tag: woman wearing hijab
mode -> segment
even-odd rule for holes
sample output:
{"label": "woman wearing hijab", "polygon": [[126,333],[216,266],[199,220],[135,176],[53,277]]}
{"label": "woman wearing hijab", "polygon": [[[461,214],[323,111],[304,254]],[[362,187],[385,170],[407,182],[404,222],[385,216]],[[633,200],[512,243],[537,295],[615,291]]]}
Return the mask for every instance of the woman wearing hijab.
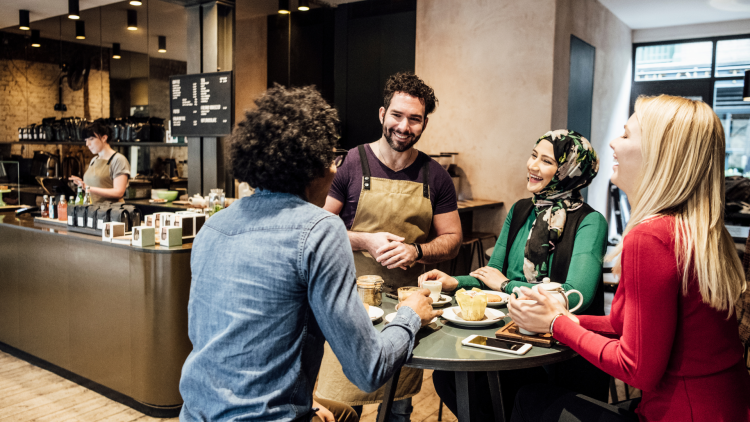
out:
{"label": "woman wearing hijab", "polygon": [[[527,162],[527,188],[533,197],[516,202],[508,214],[488,266],[480,268],[466,276],[452,277],[435,269],[419,277],[420,286],[424,280],[441,280],[443,290],[452,291],[461,288],[469,290],[474,287],[511,293],[515,287],[531,287],[547,278],[560,283],[565,290],[577,289],[583,295],[583,302],[576,314],[604,315],[604,305],[602,275],[602,264],[606,246],[607,224],[605,218],[584,202],[580,190],[589,185],[598,172],[599,161],[596,153],[586,138],[574,131],[559,130],[548,132],[538,140]],[[502,395],[508,419],[515,394],[520,387],[532,382],[549,382],[592,397],[607,401],[609,377],[579,356],[569,361],[544,367],[501,372]],[[455,378],[452,372],[434,371],[433,378],[436,391],[451,410],[456,413]],[[471,402],[480,404],[471,410],[479,415],[481,420],[491,420],[493,415],[487,376],[475,376],[475,391],[485,396]],[[569,295],[571,309],[578,305],[579,295]]]}

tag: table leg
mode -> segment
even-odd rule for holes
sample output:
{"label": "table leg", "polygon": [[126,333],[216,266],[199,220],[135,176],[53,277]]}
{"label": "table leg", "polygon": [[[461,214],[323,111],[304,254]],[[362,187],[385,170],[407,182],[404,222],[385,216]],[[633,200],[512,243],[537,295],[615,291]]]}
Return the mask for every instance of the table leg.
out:
{"label": "table leg", "polygon": [[502,398],[500,381],[499,378],[499,374],[496,370],[495,372],[488,372],[489,386],[493,407],[493,411],[495,415],[495,422],[505,422],[504,411],[504,406]]}
{"label": "table leg", "polygon": [[381,410],[379,413],[378,422],[384,422],[390,419],[390,415],[394,398],[396,391],[401,368],[400,367],[395,370],[391,379],[387,383],[385,388],[383,401]]}
{"label": "table leg", "polygon": [[469,372],[455,372],[456,382],[457,406],[458,413],[457,417],[459,422],[470,422],[469,387]]}

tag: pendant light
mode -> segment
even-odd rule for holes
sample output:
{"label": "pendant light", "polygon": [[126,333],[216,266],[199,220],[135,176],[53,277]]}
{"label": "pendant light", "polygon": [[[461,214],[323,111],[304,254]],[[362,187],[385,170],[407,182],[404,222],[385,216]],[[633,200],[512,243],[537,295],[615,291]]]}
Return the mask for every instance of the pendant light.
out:
{"label": "pendant light", "polygon": [[127,10],[127,29],[130,30],[136,30],[138,29],[137,20],[137,11],[135,10]]}
{"label": "pendant light", "polygon": [[129,4],[133,6],[140,6],[142,5],[142,1],[140,0],[130,0]]}
{"label": "pendant light", "polygon": [[68,0],[69,8],[69,10],[68,15],[69,19],[77,20],[80,19],[79,10],[79,0]]}
{"label": "pendant light", "polygon": [[31,30],[31,46],[34,47],[41,47],[40,34],[40,30]]}
{"label": "pendant light", "polygon": [[112,58],[115,59],[119,59],[121,58],[120,43],[113,43],[112,54]]}
{"label": "pendant light", "polygon": [[76,26],[76,39],[84,39],[86,38],[85,33],[85,23],[83,20],[79,20],[75,22]]}
{"label": "pendant light", "polygon": [[750,101],[750,69],[749,69],[745,71],[744,79],[743,94],[743,100],[746,101]]}
{"label": "pendant light", "polygon": [[27,31],[30,30],[30,14],[29,10],[20,10],[19,13],[19,29]]}
{"label": "pendant light", "polygon": [[166,47],[166,36],[158,36],[158,52],[161,53],[165,53],[167,52]]}
{"label": "pendant light", "polygon": [[279,4],[278,13],[281,14],[288,14],[290,13],[289,0],[279,0]]}
{"label": "pendant light", "polygon": [[299,0],[298,3],[298,10],[303,11],[309,11],[310,9],[309,4],[309,0]]}

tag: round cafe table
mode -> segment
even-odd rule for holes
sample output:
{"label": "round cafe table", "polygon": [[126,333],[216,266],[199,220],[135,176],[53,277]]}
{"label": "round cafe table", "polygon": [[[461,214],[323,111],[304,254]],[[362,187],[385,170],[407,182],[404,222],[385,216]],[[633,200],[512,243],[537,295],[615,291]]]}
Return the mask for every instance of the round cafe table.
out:
{"label": "round cafe table", "polygon": [[[461,345],[461,341],[473,334],[494,338],[495,332],[511,321],[506,308],[497,308],[506,314],[505,319],[487,327],[471,328],[457,326],[442,318],[422,328],[417,334],[411,359],[404,366],[422,369],[454,371],[456,375],[458,418],[459,422],[470,422],[469,400],[471,395],[473,372],[488,372],[495,421],[504,422],[504,406],[514,403],[503,404],[500,390],[499,371],[536,367],[568,360],[576,356],[575,352],[568,347],[556,346],[549,348],[534,346],[524,355],[516,355]],[[400,372],[399,368],[386,385],[383,408],[378,421],[384,422],[390,414]],[[381,307],[386,315],[395,311],[396,300],[384,296]],[[375,325],[376,329],[381,330],[387,325],[382,317]],[[439,309],[456,306],[454,298],[451,304]]]}

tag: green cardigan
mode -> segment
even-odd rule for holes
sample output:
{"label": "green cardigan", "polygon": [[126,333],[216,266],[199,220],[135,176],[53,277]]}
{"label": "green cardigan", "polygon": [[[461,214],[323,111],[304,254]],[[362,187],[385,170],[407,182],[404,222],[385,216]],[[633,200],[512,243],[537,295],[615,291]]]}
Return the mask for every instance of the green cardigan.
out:
{"label": "green cardigan", "polygon": [[[604,217],[598,212],[591,212],[581,222],[576,233],[574,247],[567,279],[562,285],[565,290],[575,289],[583,293],[584,301],[582,307],[576,313],[582,312],[590,305],[598,285],[602,283],[602,263],[606,248],[606,240],[608,225]],[[511,280],[506,287],[506,293],[511,293],[513,288],[517,286],[530,287],[534,284],[527,283],[523,273],[524,251],[530,230],[535,218],[536,213],[532,212],[525,223],[519,231],[511,247],[506,277]],[[508,245],[508,234],[515,204],[508,214],[488,265],[502,271]],[[476,287],[483,289],[489,289],[479,280],[470,276],[456,276],[460,288],[470,289]],[[579,299],[578,294],[569,295],[571,308],[576,306]],[[548,268],[551,268],[554,252],[549,255]]]}

